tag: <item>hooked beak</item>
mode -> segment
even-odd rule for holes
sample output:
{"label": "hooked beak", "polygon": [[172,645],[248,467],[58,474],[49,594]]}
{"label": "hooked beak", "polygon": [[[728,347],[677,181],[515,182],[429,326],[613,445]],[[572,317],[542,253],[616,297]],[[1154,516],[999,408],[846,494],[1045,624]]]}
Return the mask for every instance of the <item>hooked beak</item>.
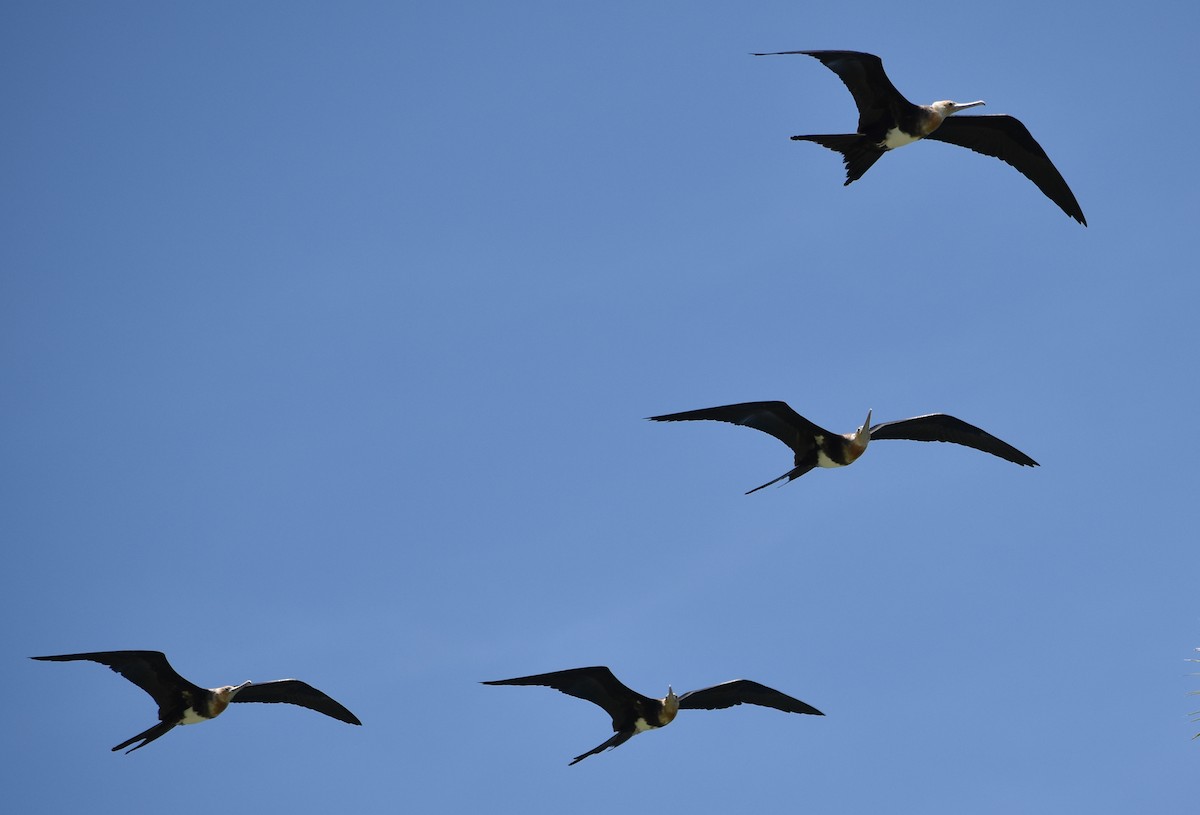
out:
{"label": "hooked beak", "polygon": [[954,103],[951,113],[956,113],[962,110],[978,106],[983,106],[987,103],[981,100],[968,103]]}
{"label": "hooked beak", "polygon": [[853,437],[853,443],[864,451],[870,440],[870,435],[871,417],[872,411],[868,409],[868,413],[864,423],[855,433]]}
{"label": "hooked beak", "polygon": [[253,684],[252,681],[247,680],[239,685],[231,689],[229,696],[230,700],[241,690]]}

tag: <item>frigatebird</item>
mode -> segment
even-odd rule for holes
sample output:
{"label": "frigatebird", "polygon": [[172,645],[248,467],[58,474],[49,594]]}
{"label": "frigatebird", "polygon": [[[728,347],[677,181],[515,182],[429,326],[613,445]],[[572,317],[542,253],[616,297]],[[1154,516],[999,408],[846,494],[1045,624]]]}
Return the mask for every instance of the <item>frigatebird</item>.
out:
{"label": "frigatebird", "polygon": [[207,721],[221,714],[231,702],[288,703],[308,708],[350,724],[361,725],[361,721],[340,703],[304,682],[294,679],[284,679],[258,683],[247,681],[239,685],[205,689],[191,683],[173,669],[161,651],[127,650],[33,657],[37,661],[94,661],[107,666],[148,693],[159,705],[159,723],[114,747],[112,751],[118,751],[140,740],[127,754],[145,746],[177,726]]}
{"label": "frigatebird", "polygon": [[774,708],[785,712],[818,715],[825,715],[810,705],[753,681],[740,679],[685,693],[677,696],[669,685],[667,695],[661,699],[650,698],[633,691],[618,680],[609,668],[602,666],[578,668],[510,679],[483,682],[488,685],[542,685],[593,703],[604,709],[611,717],[615,735],[600,745],[574,758],[569,764],[573,765],[587,757],[621,745],[637,734],[669,725],[681,709],[721,709],[745,703]]}
{"label": "frigatebird", "polygon": [[1028,178],[1069,216],[1086,226],[1086,219],[1070,188],[1043,149],[1019,120],[1009,115],[973,115],[949,118],[961,110],[984,105],[983,101],[960,103],[944,100],[925,106],[911,104],[891,83],[878,56],[854,51],[813,50],[760,53],[755,56],[796,54],[812,56],[836,73],[850,91],[859,110],[857,133],[838,135],[796,135],[791,139],[811,141],[841,153],[847,170],[846,186],[859,178],[886,152],[924,138],[955,144],[1006,162]]}
{"label": "frigatebird", "polygon": [[785,479],[790,482],[817,467],[845,467],[859,458],[872,440],[887,439],[951,442],[983,451],[1023,466],[1039,466],[1036,461],[1010,445],[979,428],[947,414],[930,414],[871,426],[871,410],[864,423],[857,431],[843,435],[831,433],[804,418],[781,400],[741,403],[650,417],[654,421],[717,420],[745,426],[768,433],[788,445],[795,453],[794,469],[746,493],[750,494]]}

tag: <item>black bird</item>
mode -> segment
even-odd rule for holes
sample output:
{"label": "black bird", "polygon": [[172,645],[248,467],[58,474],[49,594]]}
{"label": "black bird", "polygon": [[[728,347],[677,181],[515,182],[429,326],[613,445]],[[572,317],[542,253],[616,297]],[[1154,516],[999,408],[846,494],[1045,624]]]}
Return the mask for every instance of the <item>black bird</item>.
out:
{"label": "black bird", "polygon": [[239,685],[207,689],[196,686],[179,675],[170,665],[162,652],[137,650],[31,657],[36,660],[53,661],[94,661],[107,666],[147,692],[158,703],[160,723],[112,748],[116,752],[140,740],[128,753],[141,748],[165,734],[178,725],[193,724],[214,718],[223,712],[230,702],[289,703],[305,707],[354,725],[361,725],[360,720],[346,708],[322,692],[299,680],[286,679],[257,683],[247,681]]}
{"label": "black bird", "polygon": [[574,758],[569,764],[574,764],[589,756],[620,745],[639,733],[665,726],[673,721],[680,709],[721,709],[744,703],[774,708],[785,712],[818,715],[825,715],[810,705],[753,681],[739,679],[676,696],[669,685],[667,697],[654,699],[641,695],[622,684],[607,667],[594,666],[482,683],[489,685],[543,685],[598,705],[611,716],[614,736],[598,746]]}
{"label": "black bird", "polygon": [[1006,162],[1023,174],[1068,215],[1086,226],[1086,219],[1070,188],[1042,148],[1018,119],[1007,115],[964,116],[951,119],[951,115],[967,108],[985,105],[983,101],[961,103],[945,100],[922,106],[912,104],[890,82],[877,55],[853,51],[814,50],[775,52],[755,56],[799,54],[815,57],[838,75],[850,91],[859,110],[857,133],[840,135],[796,135],[792,139],[812,141],[842,154],[847,171],[846,186],[861,177],[885,152],[924,138],[955,144]]}
{"label": "black bird", "polygon": [[855,432],[842,435],[831,433],[801,416],[781,400],[742,403],[650,417],[654,421],[717,420],[745,426],[768,433],[788,445],[795,453],[794,469],[746,493],[751,493],[785,479],[789,481],[800,477],[815,467],[839,467],[849,465],[859,458],[872,440],[887,439],[951,442],[989,453],[1023,466],[1038,466],[1037,462],[1017,449],[979,428],[946,414],[931,414],[870,426],[871,410],[867,415],[865,423]]}

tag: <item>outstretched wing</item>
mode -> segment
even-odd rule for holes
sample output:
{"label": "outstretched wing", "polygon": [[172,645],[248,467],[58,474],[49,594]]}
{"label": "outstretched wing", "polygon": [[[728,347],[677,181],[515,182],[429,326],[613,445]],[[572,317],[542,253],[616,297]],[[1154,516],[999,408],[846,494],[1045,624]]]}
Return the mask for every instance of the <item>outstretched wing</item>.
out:
{"label": "outstretched wing", "polygon": [[161,706],[167,701],[177,699],[182,691],[190,691],[198,696],[208,691],[186,680],[173,669],[162,652],[154,651],[131,650],[125,651],[95,652],[49,656],[33,657],[33,659],[48,661],[75,661],[80,660],[93,661],[105,665],[142,689],[154,698]]}
{"label": "outstretched wing", "polygon": [[722,709],[741,704],[752,704],[772,708],[786,712],[816,715],[825,714],[808,704],[754,681],[739,679],[698,690],[690,691],[679,697],[679,708],[684,709]]}
{"label": "outstretched wing", "polygon": [[639,701],[649,704],[655,701],[632,690],[619,681],[608,667],[594,666],[508,679],[482,682],[488,685],[536,685],[550,687],[571,696],[591,702],[601,707],[616,721],[626,718],[632,705]]}
{"label": "outstretched wing", "polygon": [[814,57],[839,76],[852,95],[859,112],[859,133],[869,132],[882,120],[891,119],[897,115],[897,106],[915,107],[895,87],[885,73],[881,60],[878,56],[864,52],[829,50],[812,50],[808,51],[788,51],[754,55],[776,55],[799,54]]}
{"label": "outstretched wing", "polygon": [[763,401],[742,403],[650,417],[654,421],[717,420],[748,427],[767,433],[785,443],[800,457],[806,456],[813,450],[815,437],[834,435],[801,416],[782,401]]}
{"label": "outstretched wing", "polygon": [[361,721],[346,708],[323,692],[302,681],[294,679],[282,679],[267,682],[250,684],[233,695],[232,702],[286,703],[302,706],[350,724],[361,725]]}
{"label": "outstretched wing", "polygon": [[994,455],[1023,466],[1039,466],[1035,460],[1005,442],[981,429],[954,417],[944,414],[930,414],[917,417],[874,425],[870,429],[871,440],[884,439],[905,439],[909,440],[949,442],[969,447]]}
{"label": "outstretched wing", "polygon": [[969,115],[947,117],[939,127],[924,138],[951,143],[1004,161],[1030,179],[1039,189],[1068,215],[1086,226],[1086,219],[1073,193],[1042,147],[1018,119],[1007,115]]}

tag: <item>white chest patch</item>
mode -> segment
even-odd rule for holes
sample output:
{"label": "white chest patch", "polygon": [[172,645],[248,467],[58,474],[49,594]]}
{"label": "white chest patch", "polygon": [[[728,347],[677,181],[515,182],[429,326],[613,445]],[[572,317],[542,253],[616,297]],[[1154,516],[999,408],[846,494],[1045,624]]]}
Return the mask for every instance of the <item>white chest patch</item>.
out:
{"label": "white chest patch", "polygon": [[182,720],[178,723],[185,725],[209,721],[208,718],[198,715],[193,708],[190,707],[185,710]]}
{"label": "white chest patch", "polygon": [[884,140],[880,146],[888,149],[892,149],[912,143],[919,140],[903,132],[898,128],[893,128],[887,132]]}
{"label": "white chest patch", "polygon": [[823,450],[818,450],[817,457],[818,466],[825,468],[831,468],[845,466],[841,463],[833,460],[826,455]]}
{"label": "white chest patch", "polygon": [[817,450],[817,467],[845,467],[845,465],[839,461],[835,461],[825,454],[824,455],[824,450]]}
{"label": "white chest patch", "polygon": [[645,732],[651,729],[656,729],[656,726],[649,725],[644,718],[637,718],[634,723],[634,729],[636,733],[640,733]]}
{"label": "white chest patch", "polygon": [[[827,456],[823,449],[818,446],[817,453],[817,465],[824,468],[829,468],[845,466],[841,463],[835,461]],[[817,436],[816,441],[818,445],[824,444],[824,436]]]}

